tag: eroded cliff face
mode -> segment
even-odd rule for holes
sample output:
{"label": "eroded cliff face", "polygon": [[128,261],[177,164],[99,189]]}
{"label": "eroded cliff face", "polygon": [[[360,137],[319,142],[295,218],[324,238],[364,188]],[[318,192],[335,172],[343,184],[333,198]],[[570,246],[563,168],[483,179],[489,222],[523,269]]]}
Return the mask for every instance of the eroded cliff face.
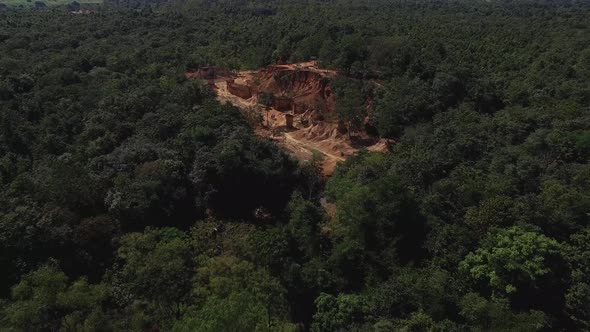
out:
{"label": "eroded cliff face", "polygon": [[248,99],[252,97],[252,90],[250,86],[246,85],[239,84],[229,80],[227,81],[226,82],[228,91],[232,94],[239,97],[243,99]]}
{"label": "eroded cliff face", "polygon": [[[296,114],[300,114],[306,111],[311,110],[322,112],[333,112],[335,108],[335,103],[331,88],[329,84],[331,79],[336,73],[332,71],[318,69],[313,65],[304,66],[298,65],[273,65],[262,69],[255,74],[250,83],[257,92],[270,92],[277,97],[284,97],[276,100],[276,109],[287,110],[289,109]],[[291,103],[288,107],[286,103]]]}

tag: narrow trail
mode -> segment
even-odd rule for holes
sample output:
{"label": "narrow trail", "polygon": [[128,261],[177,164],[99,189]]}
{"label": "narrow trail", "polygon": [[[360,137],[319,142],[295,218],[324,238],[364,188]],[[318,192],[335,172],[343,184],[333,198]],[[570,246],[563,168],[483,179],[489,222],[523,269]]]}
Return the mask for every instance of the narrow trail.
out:
{"label": "narrow trail", "polygon": [[339,161],[345,161],[346,159],[340,156],[338,156],[328,152],[322,147],[316,144],[315,145],[313,141],[304,141],[300,139],[298,139],[294,137],[289,133],[284,133],[284,136],[286,140],[294,143],[309,151],[313,151],[316,150],[320,152],[327,157]]}

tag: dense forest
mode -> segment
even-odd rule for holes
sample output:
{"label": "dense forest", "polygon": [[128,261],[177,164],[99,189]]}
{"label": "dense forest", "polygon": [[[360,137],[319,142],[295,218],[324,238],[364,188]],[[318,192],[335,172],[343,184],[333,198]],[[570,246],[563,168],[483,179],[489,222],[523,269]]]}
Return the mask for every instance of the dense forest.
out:
{"label": "dense forest", "polygon": [[[39,9],[0,7],[0,329],[11,331],[590,331],[590,26],[590,3],[583,1],[280,1],[276,0],[159,2],[110,1],[81,14],[70,13],[73,5]],[[339,70],[344,78],[336,83],[338,117],[353,124],[369,115],[378,136],[396,141],[391,154],[364,151],[340,164],[331,178],[325,180],[313,164],[300,164],[271,142],[255,135],[237,108],[217,102],[213,91],[198,80],[188,80],[183,73],[207,65],[244,69],[318,58],[322,66]],[[350,107],[370,100],[371,107]]]}

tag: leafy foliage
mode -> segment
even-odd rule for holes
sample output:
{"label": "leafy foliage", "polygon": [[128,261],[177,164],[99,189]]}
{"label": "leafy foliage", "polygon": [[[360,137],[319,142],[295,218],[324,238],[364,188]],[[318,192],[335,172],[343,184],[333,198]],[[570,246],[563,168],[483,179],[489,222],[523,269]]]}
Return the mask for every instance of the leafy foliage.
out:
{"label": "leafy foliage", "polygon": [[510,294],[522,291],[522,288],[538,288],[552,271],[557,271],[558,266],[553,266],[560,258],[560,246],[556,241],[534,232],[527,232],[518,227],[512,227],[491,236],[485,240],[483,246],[476,251],[467,255],[465,259],[461,264],[461,269],[465,270],[475,279],[487,283],[490,288],[505,294]]}
{"label": "leafy foliage", "polygon": [[[590,64],[588,3],[576,1],[423,1],[413,2],[369,1],[134,1],[107,1],[103,6],[72,2],[68,7],[51,2],[18,9],[0,5],[0,297],[0,330],[29,330],[326,331],[349,330],[521,331],[590,329],[589,211],[590,207]],[[240,111],[229,105],[219,105],[210,89],[184,75],[205,65],[242,69],[314,59],[341,74],[329,83],[337,103],[334,117],[353,131],[368,131],[396,143],[391,154],[364,151],[340,164],[331,179],[321,179],[314,165],[300,166],[274,144],[255,136]],[[271,104],[271,96],[262,94],[261,103]]]}

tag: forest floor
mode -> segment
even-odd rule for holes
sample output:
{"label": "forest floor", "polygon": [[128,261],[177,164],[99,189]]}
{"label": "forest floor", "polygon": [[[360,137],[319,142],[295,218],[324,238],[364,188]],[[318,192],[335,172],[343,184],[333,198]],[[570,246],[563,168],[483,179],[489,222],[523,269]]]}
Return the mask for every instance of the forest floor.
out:
{"label": "forest floor", "polygon": [[[308,114],[296,115],[294,119],[293,128],[286,128],[286,114],[273,108],[268,109],[258,103],[257,96],[247,99],[241,98],[230,93],[227,88],[226,78],[214,80],[217,99],[222,103],[228,102],[240,109],[259,136],[271,139],[276,142],[290,154],[300,161],[317,164],[321,167],[323,176],[331,176],[338,162],[343,161],[356,153],[359,149],[355,148],[347,136],[339,133],[337,124],[325,122],[321,122],[310,125],[302,125]],[[234,79],[234,83],[246,85],[253,80],[256,71],[240,71]],[[312,62],[296,64],[283,65],[287,68],[295,70],[301,68],[322,73],[330,71],[316,68]],[[384,150],[383,144],[376,144],[367,148],[371,150]]]}

